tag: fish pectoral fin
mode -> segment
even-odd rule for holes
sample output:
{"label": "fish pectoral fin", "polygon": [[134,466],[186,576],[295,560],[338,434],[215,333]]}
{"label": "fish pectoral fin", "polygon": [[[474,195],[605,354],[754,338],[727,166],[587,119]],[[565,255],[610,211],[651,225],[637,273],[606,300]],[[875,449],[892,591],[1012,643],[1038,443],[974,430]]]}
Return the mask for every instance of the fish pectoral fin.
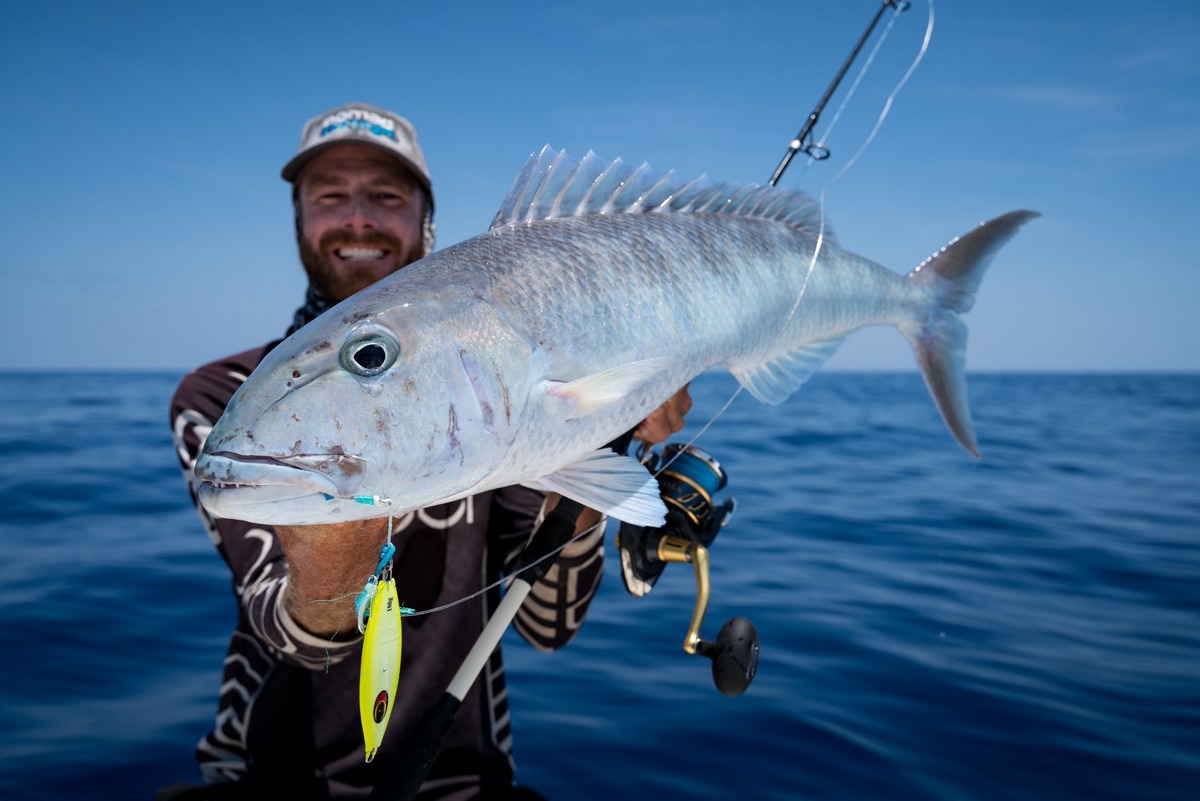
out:
{"label": "fish pectoral fin", "polygon": [[524,482],[524,485],[542,491],[555,492],[624,522],[640,526],[659,527],[665,523],[666,508],[662,500],[657,481],[646,467],[635,459],[617,454],[607,447],[591,453],[578,462],[535,480]]}
{"label": "fish pectoral fin", "polygon": [[736,365],[729,368],[740,384],[760,402],[771,405],[779,405],[801,387],[812,375],[816,373],[844,341],[845,335],[830,339],[809,343],[782,356],[763,363],[751,365]]}
{"label": "fish pectoral fin", "polygon": [[633,362],[609,369],[569,382],[545,381],[544,388],[548,397],[568,404],[567,418],[581,417],[622,399],[667,367],[669,359],[656,357]]}

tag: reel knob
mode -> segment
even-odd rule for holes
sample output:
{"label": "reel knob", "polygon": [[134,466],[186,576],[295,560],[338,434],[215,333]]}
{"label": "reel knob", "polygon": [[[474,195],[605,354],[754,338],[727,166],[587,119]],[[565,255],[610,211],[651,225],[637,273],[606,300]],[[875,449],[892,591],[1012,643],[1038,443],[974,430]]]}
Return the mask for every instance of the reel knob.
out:
{"label": "reel knob", "polygon": [[711,660],[714,685],[722,694],[732,697],[739,696],[746,690],[756,674],[759,656],[759,640],[755,626],[748,618],[734,617],[726,622],[720,630],[715,642],[699,641],[696,646],[697,653]]}

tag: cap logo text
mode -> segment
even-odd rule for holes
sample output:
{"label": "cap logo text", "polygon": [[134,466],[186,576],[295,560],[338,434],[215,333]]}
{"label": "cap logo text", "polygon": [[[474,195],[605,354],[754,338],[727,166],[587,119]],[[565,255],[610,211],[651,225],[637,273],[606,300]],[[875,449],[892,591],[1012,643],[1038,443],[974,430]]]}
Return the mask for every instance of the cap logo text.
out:
{"label": "cap logo text", "polygon": [[333,114],[325,118],[322,122],[318,137],[322,139],[338,131],[360,131],[375,136],[388,139],[394,142],[398,141],[393,120],[365,109],[350,109]]}

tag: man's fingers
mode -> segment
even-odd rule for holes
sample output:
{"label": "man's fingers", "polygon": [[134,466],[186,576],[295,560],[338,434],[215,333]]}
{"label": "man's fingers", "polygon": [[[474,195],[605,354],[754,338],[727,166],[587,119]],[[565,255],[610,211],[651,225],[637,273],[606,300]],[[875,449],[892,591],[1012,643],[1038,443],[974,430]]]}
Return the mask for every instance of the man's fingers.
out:
{"label": "man's fingers", "polygon": [[634,433],[635,438],[652,444],[664,441],[684,427],[686,414],[693,407],[687,384],[674,395],[639,424]]}

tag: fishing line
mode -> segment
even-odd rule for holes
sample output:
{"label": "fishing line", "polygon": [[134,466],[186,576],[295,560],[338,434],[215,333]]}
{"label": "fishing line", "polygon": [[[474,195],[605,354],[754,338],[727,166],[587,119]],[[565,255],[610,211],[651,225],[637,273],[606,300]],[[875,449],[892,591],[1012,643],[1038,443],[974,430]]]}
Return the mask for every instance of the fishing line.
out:
{"label": "fishing line", "polygon": [[[510,575],[502,578],[469,595],[443,605],[425,610],[415,610],[405,616],[412,617],[431,614],[442,611],[472,600],[484,594],[493,589],[511,584],[518,576]],[[573,537],[565,543],[535,560],[525,565],[524,569],[528,569],[555,557],[568,546],[594,531],[607,522],[607,517],[602,519]]]}
{"label": "fishing line", "polygon": [[[357,593],[347,593],[332,598],[320,599],[310,599],[308,603],[334,603],[355,595],[354,612],[359,632],[365,633],[366,614],[376,594],[380,578],[386,580],[391,577],[391,563],[396,551],[393,540],[395,514],[393,509],[389,509],[387,530],[376,568],[368,578],[363,589]],[[332,662],[330,648],[340,632],[343,624],[350,615],[349,609],[338,622],[325,647],[325,669],[327,674]],[[349,498],[356,502],[393,507],[392,499],[375,495],[371,496],[360,495]],[[410,614],[414,611],[403,606],[399,609],[401,615]]]}
{"label": "fishing line", "polygon": [[[402,606],[402,616],[406,618],[423,616],[446,610],[475,599],[494,589],[509,585],[517,576],[503,577],[477,591],[442,605],[419,611]],[[573,537],[566,543],[525,566],[528,569],[556,556],[562,550],[596,530],[607,522],[606,517]],[[310,599],[308,603],[333,603],[362,594],[350,592],[336,597],[320,599]],[[352,613],[348,610],[339,623],[329,641],[330,646],[339,632],[342,624]],[[389,541],[390,543],[392,515],[389,515]],[[330,655],[328,645],[326,649],[327,667]]]}
{"label": "fishing line", "polygon": [[[927,0],[928,13],[927,24],[920,48],[906,71],[886,99],[873,127],[853,155],[843,166],[820,190],[818,198],[819,221],[817,237],[799,293],[784,319],[783,324],[788,324],[793,319],[805,295],[825,240],[826,222],[826,197],[829,190],[857,161],[875,139],[888,115],[895,99],[912,76],[923,59],[931,41],[934,23],[933,0]],[[807,146],[809,159],[804,168],[829,155],[824,145],[874,61],[891,32],[899,15],[909,8],[907,3],[896,4],[886,27],[879,37],[838,108],[820,141]],[[724,404],[684,446],[692,446],[728,409],[745,388],[739,385]],[[655,478],[685,451],[681,448],[673,457],[660,466],[654,474]],[[778,180],[790,158],[786,157],[771,179],[772,186]],[[790,144],[794,151],[806,146],[798,137]],[[823,152],[824,156],[816,155]]]}
{"label": "fishing line", "polygon": [[[928,14],[926,30],[920,47],[911,64],[886,99],[873,127],[852,156],[843,166],[820,190],[818,204],[820,220],[817,241],[799,294],[785,319],[785,324],[791,321],[804,297],[811,277],[823,246],[826,227],[826,196],[831,187],[846,174],[873,142],[889,114],[895,99],[911,77],[923,59],[931,40],[934,22],[933,0],[928,0]],[[851,91],[856,87],[870,66],[898,16],[908,6],[897,6],[886,28],[853,84]],[[832,129],[845,106],[848,96],[836,113],[827,133]]]}
{"label": "fishing line", "polygon": [[[887,98],[874,126],[856,152],[829,182],[823,188],[821,194],[821,208],[824,209],[824,197],[829,188],[847,172],[875,139],[888,115],[897,96],[915,72],[927,52],[931,39],[934,26],[934,0],[928,0],[928,14],[926,30],[918,52],[907,70]],[[894,14],[884,35],[891,29],[895,19]],[[871,58],[875,55],[873,51]]]}
{"label": "fishing line", "polygon": [[893,29],[900,13],[906,10],[908,6],[897,6],[884,29],[835,112],[823,134],[814,144],[810,145],[807,151],[809,158],[805,166],[806,170],[814,163],[822,158],[821,153],[828,155],[829,151],[823,143],[828,140],[845,110],[847,109],[856,92]]}

